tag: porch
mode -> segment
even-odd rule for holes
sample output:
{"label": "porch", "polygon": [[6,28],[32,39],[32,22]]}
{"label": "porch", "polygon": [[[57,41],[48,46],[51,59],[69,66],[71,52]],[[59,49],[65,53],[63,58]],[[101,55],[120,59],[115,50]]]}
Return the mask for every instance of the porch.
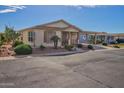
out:
{"label": "porch", "polygon": [[79,33],[77,32],[64,32],[63,30],[62,35],[62,46],[67,45],[73,45],[78,44],[79,40]]}

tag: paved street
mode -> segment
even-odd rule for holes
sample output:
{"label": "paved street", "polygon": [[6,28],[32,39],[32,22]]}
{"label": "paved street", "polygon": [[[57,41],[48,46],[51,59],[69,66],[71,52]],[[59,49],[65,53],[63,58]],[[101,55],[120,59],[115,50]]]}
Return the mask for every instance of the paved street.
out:
{"label": "paved street", "polygon": [[65,56],[58,56],[40,57],[22,58],[11,60],[7,60],[1,61],[0,59],[0,87],[64,87],[66,88],[71,87],[76,87],[82,88],[86,87],[95,88],[110,87],[108,88],[117,87],[124,87],[124,49],[116,50],[105,50],[95,51],[91,51],[84,53],[77,54]]}

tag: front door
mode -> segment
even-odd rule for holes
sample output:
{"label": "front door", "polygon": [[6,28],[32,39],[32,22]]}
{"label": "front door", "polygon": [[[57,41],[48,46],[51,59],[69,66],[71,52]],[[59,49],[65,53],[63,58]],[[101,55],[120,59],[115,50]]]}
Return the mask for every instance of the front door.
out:
{"label": "front door", "polygon": [[68,43],[69,37],[69,32],[62,32],[62,45],[65,46],[63,45],[68,45],[69,41]]}
{"label": "front door", "polygon": [[78,43],[77,39],[78,41],[78,33],[72,32],[70,37],[71,39],[71,44],[74,45]]}

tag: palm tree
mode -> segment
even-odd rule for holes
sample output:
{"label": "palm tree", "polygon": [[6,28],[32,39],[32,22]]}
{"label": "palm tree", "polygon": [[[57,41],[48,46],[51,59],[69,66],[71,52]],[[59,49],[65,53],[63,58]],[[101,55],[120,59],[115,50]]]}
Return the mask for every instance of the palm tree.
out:
{"label": "palm tree", "polygon": [[61,39],[56,35],[51,38],[51,39],[54,43],[54,48],[57,49],[58,45],[58,41]]}

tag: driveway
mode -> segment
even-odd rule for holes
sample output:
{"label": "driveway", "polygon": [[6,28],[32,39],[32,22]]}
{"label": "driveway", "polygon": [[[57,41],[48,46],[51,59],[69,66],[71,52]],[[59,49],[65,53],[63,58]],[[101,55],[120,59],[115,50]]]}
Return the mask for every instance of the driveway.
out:
{"label": "driveway", "polygon": [[22,58],[11,60],[6,60],[0,61],[0,87],[49,87],[67,87],[65,88],[72,87],[78,87],[82,88],[87,87],[93,88],[110,87],[108,88],[115,87],[124,87],[124,49],[118,49],[116,50],[108,50],[92,51],[84,53],[76,54],[67,56],[63,56],[37,57],[26,58]]}

